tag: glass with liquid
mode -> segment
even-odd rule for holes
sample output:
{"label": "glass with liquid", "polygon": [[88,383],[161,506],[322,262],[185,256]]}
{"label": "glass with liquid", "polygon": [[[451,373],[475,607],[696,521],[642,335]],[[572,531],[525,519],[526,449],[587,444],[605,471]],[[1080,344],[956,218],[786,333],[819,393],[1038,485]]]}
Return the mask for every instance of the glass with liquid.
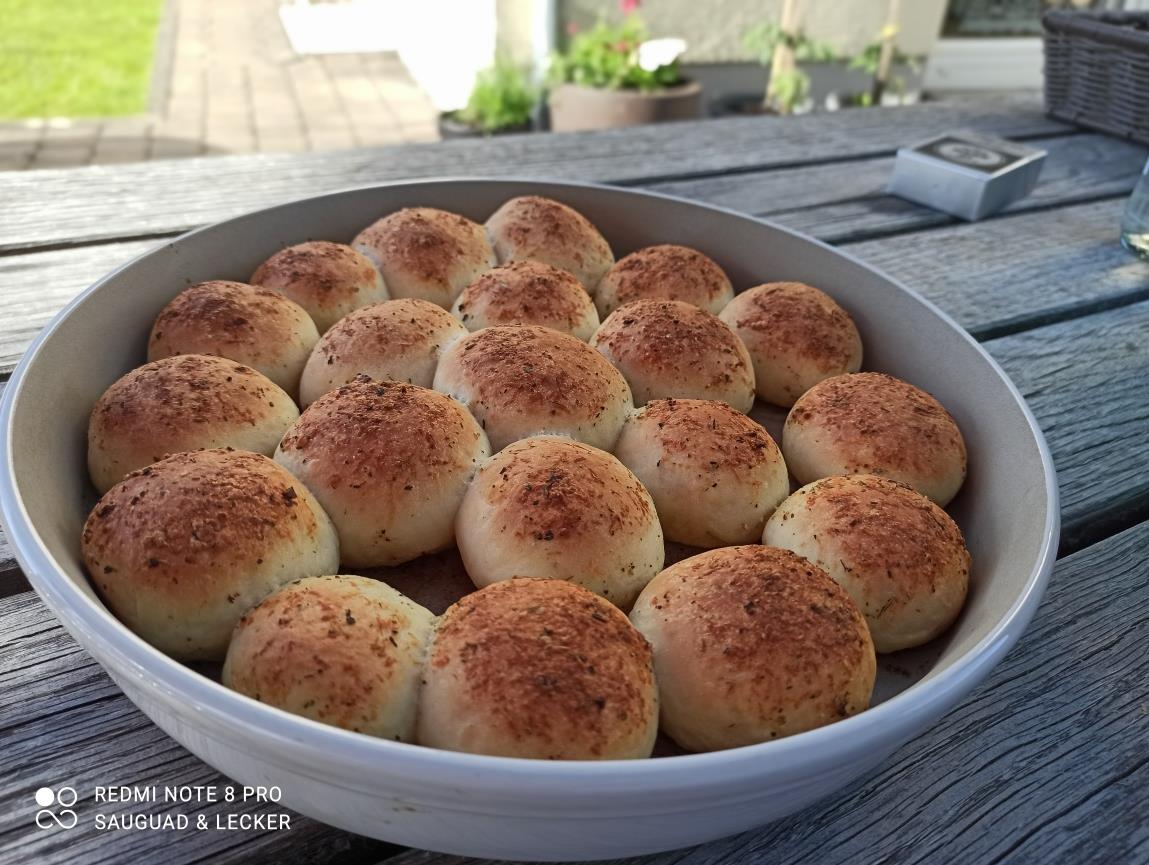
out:
{"label": "glass with liquid", "polygon": [[1121,224],[1121,240],[1123,245],[1132,252],[1143,258],[1149,259],[1149,161],[1144,170],[1127,204]]}

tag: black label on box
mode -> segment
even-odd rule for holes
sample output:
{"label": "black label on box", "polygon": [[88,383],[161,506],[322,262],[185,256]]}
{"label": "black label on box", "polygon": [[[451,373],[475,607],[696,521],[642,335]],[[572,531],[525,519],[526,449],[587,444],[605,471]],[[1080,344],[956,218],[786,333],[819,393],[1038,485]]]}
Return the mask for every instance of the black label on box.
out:
{"label": "black label on box", "polygon": [[946,137],[928,143],[916,149],[924,154],[937,159],[989,174],[996,173],[1011,164],[1021,161],[1024,157],[996,150],[982,144],[951,137]]}

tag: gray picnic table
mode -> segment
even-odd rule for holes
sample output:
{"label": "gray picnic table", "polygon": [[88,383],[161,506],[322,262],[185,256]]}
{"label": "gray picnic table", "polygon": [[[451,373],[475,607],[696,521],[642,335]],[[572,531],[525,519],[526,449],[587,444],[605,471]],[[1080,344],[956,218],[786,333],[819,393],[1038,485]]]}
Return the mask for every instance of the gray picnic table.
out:
{"label": "gray picnic table", "polygon": [[[0,380],[7,378],[31,338],[65,302],[103,274],[172,235],[243,211],[347,187],[405,178],[453,175],[583,179],[657,190],[752,213],[842,246],[936,301],[984,344],[1026,395],[1049,440],[1059,474],[1063,511],[1062,554],[1043,605],[1021,642],[983,686],[927,733],[904,747],[879,770],[803,812],[754,832],[638,862],[673,863],[1099,863],[1149,862],[1149,268],[1117,244],[1119,216],[1147,156],[1143,148],[1048,119],[1033,101],[1001,98],[789,118],[718,120],[585,134],[521,136],[315,154],[223,157],[0,175]],[[290,830],[99,831],[84,815],[96,785],[225,785],[229,782],[161,732],[130,703],[33,594],[0,535],[0,863],[247,862],[371,863],[444,865],[464,860],[365,839],[293,814]],[[1044,147],[1050,153],[1036,191],[994,219],[971,225],[883,194],[896,147],[961,127],[1001,135]],[[36,828],[34,791],[65,784],[80,790],[80,823],[73,830]],[[203,804],[193,814],[281,811],[281,806]],[[124,812],[148,813],[148,805],[123,805]]]}

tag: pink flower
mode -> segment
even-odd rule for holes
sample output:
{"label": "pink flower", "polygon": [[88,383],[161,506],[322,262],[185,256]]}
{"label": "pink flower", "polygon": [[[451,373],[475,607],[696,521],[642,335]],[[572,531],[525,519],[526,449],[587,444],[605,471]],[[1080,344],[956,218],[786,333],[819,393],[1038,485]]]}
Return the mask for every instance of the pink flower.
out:
{"label": "pink flower", "polygon": [[640,7],[641,0],[620,0],[620,8],[623,14],[630,14],[636,11]]}
{"label": "pink flower", "polygon": [[576,35],[579,31],[579,26],[574,22],[572,21],[567,23],[566,30],[568,35],[572,36]]}

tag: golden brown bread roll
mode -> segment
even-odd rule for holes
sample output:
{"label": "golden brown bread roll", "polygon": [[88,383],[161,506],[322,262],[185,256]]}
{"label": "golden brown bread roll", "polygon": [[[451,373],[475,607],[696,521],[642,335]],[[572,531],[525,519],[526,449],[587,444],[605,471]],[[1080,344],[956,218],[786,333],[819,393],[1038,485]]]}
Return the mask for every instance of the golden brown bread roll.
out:
{"label": "golden brown bread roll", "polygon": [[636,407],[659,398],[686,398],[724,401],[743,413],[750,412],[754,399],[754,373],[747,350],[732,330],[717,317],[691,304],[682,301],[638,300],[618,309],[605,320],[591,340],[591,345],[620,370],[630,385]]}
{"label": "golden brown bread roll", "polygon": [[364,376],[318,398],[284,436],[274,458],[305,484],[331,516],[339,535],[343,563],[358,567],[396,565],[452,545],[455,516],[471,476],[489,455],[488,439],[473,417],[459,404],[435,391],[403,383],[373,381]]}
{"label": "golden brown bread roll", "polygon": [[264,456],[225,448],[173,455],[129,475],[101,498],[86,522],[82,537],[82,560],[106,605],[134,632],[160,650],[180,660],[223,660],[233,628],[243,613],[280,586],[303,577],[335,572],[339,562],[338,540],[330,520],[306,488],[281,467]]}
{"label": "golden brown bread roll", "polygon": [[500,756],[571,760],[643,758],[650,755],[657,732],[658,700],[651,664],[650,647],[616,607],[587,590],[566,581],[517,579],[494,584],[462,598],[442,615],[431,643],[419,704],[418,737],[420,744],[457,751]]}
{"label": "golden brown bread roll", "polygon": [[319,336],[315,324],[304,309],[277,291],[236,282],[217,280],[196,284],[181,292],[158,315],[151,332],[148,348],[148,361],[181,354],[218,355],[250,366],[269,378],[290,395],[296,395],[302,369]]}
{"label": "golden brown bread roll", "polygon": [[719,313],[719,317],[737,333],[747,347],[754,366],[757,393],[763,400],[788,408],[812,386],[823,380],[840,374],[857,372],[861,367],[863,351],[859,334],[850,316],[828,295],[814,287],[799,282],[781,282],[759,285],[740,293]]}
{"label": "golden brown bread roll", "polygon": [[384,583],[363,577],[342,575],[305,578],[281,588],[244,615],[236,626],[222,671],[222,683],[229,688],[289,712],[349,730],[398,741],[413,742],[419,688],[426,649],[434,623],[434,616]]}
{"label": "golden brown bread roll", "polygon": [[257,268],[250,279],[251,284],[279,291],[305,309],[312,318],[320,334],[329,329],[336,321],[356,309],[389,299],[382,277],[372,262],[359,252],[347,245],[326,241],[310,241],[288,247],[274,254]]}
{"label": "golden brown bread roll", "polygon": [[880,373],[867,372],[833,377],[814,386],[797,401],[787,417],[783,432],[782,448],[789,470],[802,485],[823,477],[856,474],[874,474],[908,484],[943,507],[954,497],[965,479],[967,463],[965,443],[954,419],[931,395],[902,380]]}
{"label": "golden brown bread roll", "polygon": [[597,286],[602,277],[615,261],[607,241],[588,219],[568,205],[545,197],[530,195],[509,199],[485,223],[499,263],[527,260],[538,261],[572,273],[589,293]]}
{"label": "golden brown bread roll", "polygon": [[593,302],[578,280],[570,273],[536,261],[518,261],[502,265],[486,272],[464,289],[455,302],[452,312],[471,332],[495,325],[530,324],[548,327],[587,342],[599,325],[598,315]]}
{"label": "golden brown bread roll", "polygon": [[467,329],[445,310],[425,300],[403,298],[372,305],[355,311],[340,320],[320,338],[309,358],[300,379],[300,403],[308,406],[324,393],[350,382],[360,373],[376,380],[390,379],[430,388],[441,353],[455,340],[467,334]]}
{"label": "golden brown bread roll", "polygon": [[294,402],[282,389],[252,368],[225,358],[201,355],[181,355],[151,362],[126,374],[108,388],[93,407],[88,426],[88,463],[90,476],[96,489],[103,494],[130,472],[155,462],[167,454],[227,446],[272,456],[282,435],[300,416]]}
{"label": "golden brown bread roll", "polygon": [[543,433],[562,434],[604,450],[611,450],[632,405],[630,390],[622,375],[595,350],[572,336],[536,325],[488,327],[455,341],[444,353],[435,375],[434,388],[459,400],[479,419],[495,452],[515,440]]}
{"label": "golden brown bread roll", "polygon": [[480,469],[467,491],[456,520],[456,539],[467,571],[478,588],[521,575],[569,581],[588,589],[627,610],[647,582],[662,568],[664,554],[663,535],[652,499],[638,479],[611,454],[564,437],[543,436],[524,439],[507,446]]}
{"label": "golden brown bread roll", "polygon": [[465,286],[498,262],[483,227],[460,215],[432,208],[418,207],[403,209],[382,218],[360,232],[353,241],[353,247],[372,261],[379,270],[392,298],[419,298],[448,309]]}
{"label": "golden brown bread roll", "polygon": [[683,301],[697,306],[717,316],[735,295],[728,276],[715,261],[698,250],[673,244],[661,244],[640,249],[620,259],[604,276],[595,290],[595,303],[601,317],[605,319],[616,309],[635,300],[654,299]]}
{"label": "golden brown bread roll", "polygon": [[763,427],[723,402],[673,399],[652,401],[629,418],[616,445],[615,454],[641,480],[654,500],[666,537],[675,542],[706,548],[757,542],[771,513],[789,493],[788,473],[779,448]]}
{"label": "golden brown bread roll", "polygon": [[713,550],[688,558],[662,571],[642,592],[631,613],[631,620],[652,644],[660,694],[662,730],[688,751],[708,751],[748,745],[816,728],[864,710],[869,704],[876,673],[876,658],[866,622],[847,593],[819,568],[787,550],[751,545]]}
{"label": "golden brown bread roll", "polygon": [[921,645],[945,631],[959,615],[967,593],[971,560],[959,528],[939,506],[905,485],[874,476],[829,477],[803,487],[781,504],[766,526],[761,542],[789,549],[820,566],[849,593],[865,615],[877,652],[890,652]]}

